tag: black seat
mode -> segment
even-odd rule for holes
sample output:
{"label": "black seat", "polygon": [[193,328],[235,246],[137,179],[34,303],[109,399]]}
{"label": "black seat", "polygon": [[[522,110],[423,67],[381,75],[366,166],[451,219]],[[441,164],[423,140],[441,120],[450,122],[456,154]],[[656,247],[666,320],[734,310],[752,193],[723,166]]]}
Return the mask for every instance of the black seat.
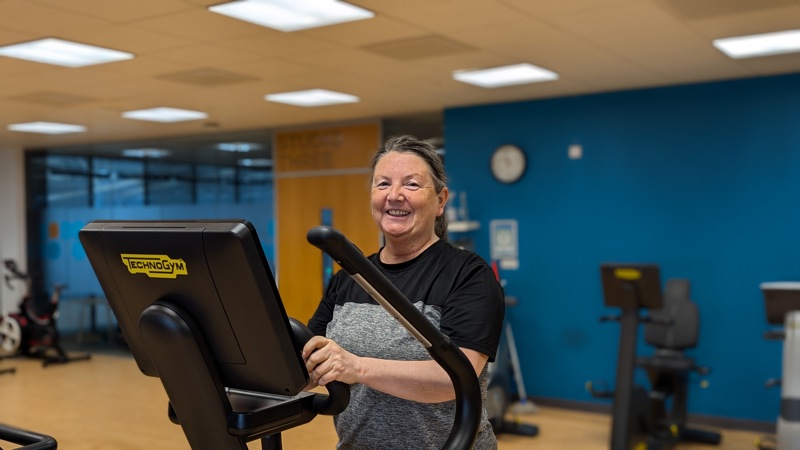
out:
{"label": "black seat", "polygon": [[644,332],[645,341],[655,348],[653,356],[639,357],[639,365],[649,370],[683,372],[694,368],[694,360],[686,355],[685,350],[695,348],[697,344],[699,329],[699,312],[697,306],[690,298],[690,282],[686,279],[670,279],[666,281],[664,292],[664,304],[661,309],[651,311]]}
{"label": "black seat", "polygon": [[652,409],[645,412],[649,429],[657,431],[650,434],[652,440],[665,444],[689,441],[718,445],[722,437],[719,433],[694,429],[687,427],[687,402],[690,377],[693,372],[705,375],[711,371],[706,367],[697,365],[694,359],[686,354],[686,350],[697,347],[699,331],[699,313],[697,304],[691,300],[690,283],[688,279],[668,279],[665,284],[662,309],[651,310],[644,331],[645,341],[654,348],[654,354],[637,358],[637,365],[645,370],[650,381],[650,390],[647,394],[651,401]]}

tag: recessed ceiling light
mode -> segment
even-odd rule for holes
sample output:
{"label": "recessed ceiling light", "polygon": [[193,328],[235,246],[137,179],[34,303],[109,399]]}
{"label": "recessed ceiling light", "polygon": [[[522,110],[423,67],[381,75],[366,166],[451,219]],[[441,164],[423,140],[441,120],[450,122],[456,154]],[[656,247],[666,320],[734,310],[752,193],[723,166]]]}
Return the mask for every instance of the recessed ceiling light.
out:
{"label": "recessed ceiling light", "polygon": [[194,120],[204,119],[208,117],[207,113],[196,111],[179,109],[167,107],[159,107],[147,109],[123,112],[122,115],[125,118],[140,120],[160,122],[174,122]]}
{"label": "recessed ceiling light", "polygon": [[240,159],[236,162],[239,166],[248,167],[272,167],[273,163],[271,159],[265,158],[254,158],[252,159]]}
{"label": "recessed ceiling light", "polygon": [[372,12],[344,2],[335,0],[241,0],[208,7],[210,11],[266,27],[288,32],[352,21],[367,19],[375,16]]}
{"label": "recessed ceiling light", "polygon": [[785,31],[754,35],[717,39],[713,41],[713,45],[731,58],[744,58],[773,55],[796,52],[800,51],[800,30]]}
{"label": "recessed ceiling light", "polygon": [[168,156],[172,153],[170,150],[154,148],[139,148],[135,149],[124,149],[122,152],[123,156],[141,158],[159,158]]}
{"label": "recessed ceiling light", "polygon": [[233,152],[237,152],[244,153],[252,151],[260,150],[264,147],[262,145],[254,143],[240,142],[225,142],[217,144],[217,149],[221,151]]}
{"label": "recessed ceiling light", "polygon": [[4,56],[38,62],[74,68],[131,59],[135,56],[130,53],[62,40],[55,38],[48,38],[39,40],[16,44],[0,47],[0,56]]}
{"label": "recessed ceiling light", "polygon": [[83,132],[87,130],[87,126],[70,124],[47,122],[39,121],[37,122],[10,124],[7,126],[7,130],[14,131],[44,134],[63,134]]}
{"label": "recessed ceiling light", "polygon": [[486,88],[492,88],[531,83],[555,80],[559,77],[556,73],[531,64],[524,63],[514,65],[474,70],[462,70],[453,72],[452,76],[455,80],[475,85]]}
{"label": "recessed ceiling light", "polygon": [[265,100],[272,102],[308,107],[321,106],[346,103],[355,103],[360,101],[359,97],[347,94],[321,89],[312,89],[310,90],[289,92],[265,95]]}

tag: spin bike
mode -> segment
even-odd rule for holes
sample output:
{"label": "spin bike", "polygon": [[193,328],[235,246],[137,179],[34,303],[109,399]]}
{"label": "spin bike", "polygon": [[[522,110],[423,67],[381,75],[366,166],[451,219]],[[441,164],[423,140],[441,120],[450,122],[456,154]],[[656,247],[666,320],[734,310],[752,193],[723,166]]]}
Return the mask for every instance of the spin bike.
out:
{"label": "spin bike", "polygon": [[5,282],[9,289],[14,289],[13,281],[22,281],[27,289],[18,307],[18,311],[0,316],[0,357],[19,356],[38,358],[42,359],[43,366],[74,361],[91,359],[89,354],[69,356],[62,347],[56,321],[58,314],[58,306],[61,295],[66,286],[60,284],[55,286],[47,304],[40,307],[34,300],[33,277],[20,269],[14,260],[4,260],[4,266],[9,273],[5,274]]}

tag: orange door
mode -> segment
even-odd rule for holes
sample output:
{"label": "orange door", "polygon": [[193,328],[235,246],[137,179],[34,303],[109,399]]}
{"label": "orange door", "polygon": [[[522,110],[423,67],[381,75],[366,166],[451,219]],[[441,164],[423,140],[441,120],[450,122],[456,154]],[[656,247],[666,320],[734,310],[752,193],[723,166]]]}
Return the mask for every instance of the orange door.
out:
{"label": "orange door", "polygon": [[323,293],[323,264],[321,251],[307,242],[306,234],[309,229],[322,223],[323,209],[330,209],[332,217],[332,225],[344,234],[367,255],[378,251],[380,239],[378,230],[371,218],[370,207],[371,158],[380,144],[380,128],[378,123],[364,124],[277,133],[275,137],[275,183],[277,280],[281,296],[289,316],[307,322],[315,310]]}

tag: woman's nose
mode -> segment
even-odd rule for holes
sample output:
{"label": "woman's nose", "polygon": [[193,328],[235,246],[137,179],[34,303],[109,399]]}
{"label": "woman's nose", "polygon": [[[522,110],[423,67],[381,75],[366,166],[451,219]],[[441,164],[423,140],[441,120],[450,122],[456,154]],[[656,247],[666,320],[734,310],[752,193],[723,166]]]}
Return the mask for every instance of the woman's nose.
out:
{"label": "woman's nose", "polygon": [[391,186],[388,195],[389,200],[395,201],[400,200],[401,200],[403,196],[402,191],[402,186]]}

